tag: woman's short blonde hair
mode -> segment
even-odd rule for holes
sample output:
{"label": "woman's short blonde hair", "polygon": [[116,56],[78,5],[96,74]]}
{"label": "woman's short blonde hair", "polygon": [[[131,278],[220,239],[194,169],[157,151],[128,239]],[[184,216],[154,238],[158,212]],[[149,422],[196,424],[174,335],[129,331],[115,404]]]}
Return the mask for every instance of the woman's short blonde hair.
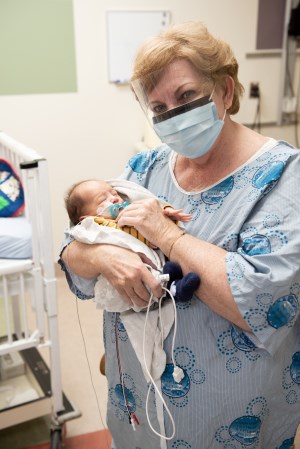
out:
{"label": "woman's short blonde hair", "polygon": [[176,59],[186,59],[195,67],[199,74],[213,84],[222,86],[224,80],[227,76],[231,76],[235,82],[233,101],[231,106],[228,110],[228,114],[236,114],[240,106],[240,97],[243,93],[244,89],[238,78],[238,64],[231,48],[227,43],[213,36],[201,22],[187,22],[182,24],[170,26],[167,30],[154,37],[150,38],[139,50],[134,63],[132,76],[131,80],[146,79],[149,75],[161,70]]}

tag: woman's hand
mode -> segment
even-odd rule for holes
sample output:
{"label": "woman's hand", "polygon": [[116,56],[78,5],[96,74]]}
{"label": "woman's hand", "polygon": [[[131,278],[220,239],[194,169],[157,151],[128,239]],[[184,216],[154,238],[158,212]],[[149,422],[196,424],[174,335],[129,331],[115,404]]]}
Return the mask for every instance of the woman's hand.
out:
{"label": "woman's hand", "polygon": [[147,306],[150,298],[150,294],[146,287],[147,285],[155,297],[159,298],[163,293],[159,281],[153,277],[149,270],[138,255],[129,250],[113,246],[115,247],[110,246],[108,251],[106,264],[102,269],[101,273],[118,292],[131,307],[134,304],[140,307],[144,307]]}
{"label": "woman's hand", "polygon": [[133,226],[147,239],[154,245],[162,249],[163,251],[163,246],[169,247],[168,240],[172,241],[178,230],[178,226],[168,217],[164,213],[158,200],[152,198],[134,202],[125,208],[118,216],[117,221],[120,226]]}
{"label": "woman's hand", "polygon": [[165,207],[163,210],[164,215],[168,216],[169,217],[174,220],[182,221],[183,222],[187,222],[191,220],[192,218],[192,214],[185,213],[182,209],[174,209],[171,207]]}
{"label": "woman's hand", "polygon": [[84,244],[74,241],[65,249],[62,256],[67,266],[79,276],[89,278],[97,277],[101,273],[123,298],[126,303],[131,306],[134,304],[140,307],[146,307],[150,298],[150,290],[157,299],[162,295],[162,291],[160,283],[150,272],[139,256],[130,250],[113,245],[90,245]]}

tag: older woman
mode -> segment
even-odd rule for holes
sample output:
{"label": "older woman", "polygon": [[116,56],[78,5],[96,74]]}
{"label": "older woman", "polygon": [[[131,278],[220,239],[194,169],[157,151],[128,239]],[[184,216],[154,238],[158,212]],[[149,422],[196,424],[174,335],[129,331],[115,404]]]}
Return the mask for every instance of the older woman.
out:
{"label": "older woman", "polygon": [[[172,331],[163,344],[167,357],[164,371],[156,383],[157,389],[149,389],[121,316],[116,314],[105,313],[104,332],[107,359],[106,370],[109,387],[108,410],[108,424],[113,436],[114,449],[155,449],[162,447],[177,449],[267,449],[291,448],[300,418],[300,338],[299,297],[300,293],[299,234],[300,196],[300,152],[290,145],[261,135],[232,120],[231,116],[239,111],[239,98],[243,90],[238,78],[238,65],[229,45],[211,35],[203,25],[193,22],[170,27],[167,31],[145,43],[137,55],[132,76],[132,86],[138,100],[163,144],[151,151],[134,156],[127,165],[123,177],[142,185],[160,197],[193,216],[184,233],[169,219],[162,214],[157,200],[148,200],[128,206],[119,216],[119,225],[133,225],[171,260],[179,262],[185,272],[192,271],[199,273],[201,283],[196,295],[190,302],[178,305],[178,320],[175,347],[172,348]],[[137,255],[108,245],[88,246],[73,241],[62,254],[62,262],[71,286],[81,299],[92,297],[95,278],[101,272],[123,297],[125,302],[143,305],[149,301],[149,288],[157,297],[162,293],[160,284],[151,275]],[[179,382],[173,375],[174,363],[182,369],[184,376]],[[160,391],[165,402],[165,412],[162,404]]]}

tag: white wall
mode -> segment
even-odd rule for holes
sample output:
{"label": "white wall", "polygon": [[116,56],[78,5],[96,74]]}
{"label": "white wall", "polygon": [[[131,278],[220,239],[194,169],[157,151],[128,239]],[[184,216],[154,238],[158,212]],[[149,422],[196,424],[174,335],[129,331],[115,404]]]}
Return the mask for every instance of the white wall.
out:
{"label": "white wall", "polygon": [[49,163],[52,214],[53,218],[54,252],[58,254],[64,227],[68,224],[63,202],[63,195],[70,184],[84,178],[97,176],[106,178],[118,175],[129,157],[133,154],[135,143],[143,138],[145,124],[143,116],[128,86],[116,86],[107,82],[107,50],[105,16],[106,10],[170,10],[173,23],[197,19],[203,21],[211,31],[231,44],[240,63],[240,78],[246,90],[240,113],[237,117],[241,122],[252,123],[255,114],[256,100],[249,100],[249,85],[251,81],[259,81],[262,95],[262,122],[276,122],[278,97],[277,93],[280,75],[280,58],[247,58],[246,54],[255,50],[258,0],[245,1],[237,0],[142,0],[74,0],[74,13],[76,44],[78,92],[69,94],[57,94],[10,96],[0,96],[0,129],[35,149],[48,159]]}

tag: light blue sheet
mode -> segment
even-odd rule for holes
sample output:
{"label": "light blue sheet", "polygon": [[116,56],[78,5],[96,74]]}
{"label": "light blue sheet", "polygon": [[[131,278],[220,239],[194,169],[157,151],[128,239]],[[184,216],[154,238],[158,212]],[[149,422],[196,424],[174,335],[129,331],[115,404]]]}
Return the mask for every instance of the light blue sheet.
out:
{"label": "light blue sheet", "polygon": [[0,217],[0,258],[11,259],[24,259],[32,257],[31,228],[30,224],[26,218],[22,216],[16,217]]}

